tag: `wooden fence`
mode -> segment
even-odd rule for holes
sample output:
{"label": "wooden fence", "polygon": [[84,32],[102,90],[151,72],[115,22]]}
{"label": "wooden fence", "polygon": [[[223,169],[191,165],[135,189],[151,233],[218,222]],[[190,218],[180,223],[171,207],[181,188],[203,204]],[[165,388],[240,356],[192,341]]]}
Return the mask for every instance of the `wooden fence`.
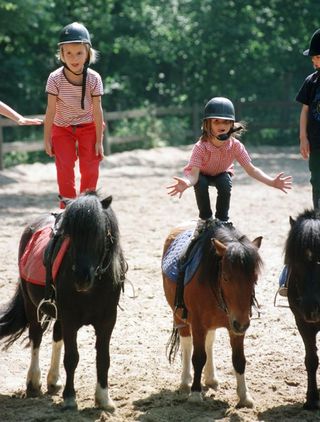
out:
{"label": "wooden fence", "polygon": [[[252,116],[258,116],[250,124],[250,131],[254,128],[258,129],[265,128],[286,128],[298,125],[297,116],[297,105],[293,102],[274,101],[243,103],[239,102],[235,103],[235,107],[238,120]],[[191,122],[189,130],[184,131],[183,135],[191,139],[195,139],[199,134],[203,109],[203,106],[194,105],[189,107],[159,107],[110,112],[104,112],[104,118],[107,123],[118,120],[142,118],[148,116],[162,117],[167,116],[188,116]],[[3,158],[4,154],[12,151],[23,152],[43,151],[43,140],[4,142],[4,135],[3,131],[7,127],[17,126],[16,123],[6,118],[0,117],[0,171],[4,168]],[[109,124],[104,133],[104,148],[107,155],[111,153],[111,145],[143,140],[142,135],[118,136],[112,135],[109,131]],[[35,117],[43,119],[44,115],[34,115],[29,117]],[[268,119],[268,113],[274,117]]]}

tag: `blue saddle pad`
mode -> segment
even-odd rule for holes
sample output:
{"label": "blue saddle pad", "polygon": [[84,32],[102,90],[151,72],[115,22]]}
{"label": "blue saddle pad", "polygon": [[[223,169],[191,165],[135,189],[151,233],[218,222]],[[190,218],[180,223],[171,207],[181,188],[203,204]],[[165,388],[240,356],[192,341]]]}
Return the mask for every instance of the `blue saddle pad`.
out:
{"label": "blue saddle pad", "polygon": [[184,272],[184,285],[186,285],[192,278],[199,266],[203,253],[203,242],[201,237],[195,244],[189,254],[187,261],[182,266],[180,259],[188,247],[193,230],[188,230],[179,234],[169,247],[162,260],[162,270],[166,276],[174,282],[176,283],[181,272]]}

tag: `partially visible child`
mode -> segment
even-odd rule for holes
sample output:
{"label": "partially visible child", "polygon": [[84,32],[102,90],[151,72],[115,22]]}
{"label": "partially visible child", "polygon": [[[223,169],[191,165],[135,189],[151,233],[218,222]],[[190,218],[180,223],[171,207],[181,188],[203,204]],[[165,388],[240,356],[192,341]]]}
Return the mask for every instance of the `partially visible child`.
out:
{"label": "partially visible child", "polygon": [[222,97],[214,97],[205,105],[201,137],[195,144],[188,164],[184,169],[185,177],[174,177],[176,183],[167,187],[169,195],[173,196],[177,195],[181,196],[186,189],[193,185],[199,212],[199,218],[193,235],[193,239],[209,225],[214,221],[209,196],[209,186],[215,186],[217,193],[215,215],[216,219],[224,222],[228,222],[232,183],[232,177],[234,173],[234,160],[238,161],[248,175],[269,186],[279,189],[285,193],[291,188],[292,177],[280,173],[274,177],[270,177],[259,168],[254,166],[244,145],[238,140],[234,134],[243,130],[243,126],[235,121],[235,112],[233,103],[229,99]]}
{"label": "partially visible child", "polygon": [[309,168],[311,175],[310,181],[312,186],[313,205],[315,209],[320,207],[320,28],[311,37],[309,48],[302,53],[307,56],[311,56],[311,60],[315,71],[306,78],[295,99],[302,104],[300,118],[300,153],[304,159],[309,159]]}
{"label": "partially visible child", "polygon": [[[315,72],[307,76],[296,97],[296,101],[302,104],[300,116],[300,153],[304,160],[309,159],[309,168],[311,175],[310,181],[312,188],[312,197],[314,209],[320,209],[320,29],[315,31],[310,40],[309,48],[303,52],[303,55],[310,56]],[[282,271],[279,278],[279,289],[278,291],[281,296],[287,296],[287,277],[288,271],[286,265]]]}
{"label": "partially visible child", "polygon": [[3,102],[1,100],[0,102],[0,114],[12,120],[18,124],[19,125],[40,125],[44,122],[40,119],[34,118],[27,118],[21,115],[9,106]]}
{"label": "partially visible child", "polygon": [[[75,198],[77,194],[75,183],[75,162],[79,157],[80,181],[80,193],[90,190],[95,190],[99,174],[99,164],[103,156],[103,113],[101,103],[101,97],[103,93],[103,85],[100,75],[88,66],[95,62],[97,57],[97,52],[92,48],[90,35],[86,27],[78,22],[73,22],[65,27],[60,34],[58,55],[63,65],[50,74],[47,82],[46,89],[48,99],[44,125],[44,140],[45,150],[49,156],[54,156],[55,160],[60,198]],[[64,209],[64,203],[60,200],[60,207]]]}

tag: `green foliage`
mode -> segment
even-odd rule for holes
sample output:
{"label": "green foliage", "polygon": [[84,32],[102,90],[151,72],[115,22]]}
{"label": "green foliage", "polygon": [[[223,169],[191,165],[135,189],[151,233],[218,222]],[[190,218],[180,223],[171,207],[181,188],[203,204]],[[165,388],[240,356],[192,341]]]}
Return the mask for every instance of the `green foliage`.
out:
{"label": "green foliage", "polygon": [[[60,30],[67,24],[76,20],[83,22],[92,34],[93,47],[100,52],[100,60],[94,67],[102,76],[105,88],[103,107],[108,111],[133,109],[147,106],[180,106],[198,104],[202,107],[211,96],[221,95],[229,97],[235,102],[250,105],[252,101],[289,100],[294,104],[295,95],[307,75],[312,72],[311,60],[301,54],[308,46],[311,35],[320,25],[320,9],[318,0],[197,0],[80,0],[76,2],[69,0],[0,0],[0,48],[1,70],[0,87],[1,99],[23,114],[40,114],[45,112],[46,101],[45,86],[48,74],[58,66],[55,56]],[[153,145],[175,142],[178,138],[167,134],[173,132],[180,133],[179,126],[185,127],[182,119],[178,118],[175,122],[163,120],[155,122],[135,123],[123,123],[117,130],[131,132],[136,129],[146,133],[146,143]],[[263,124],[270,120],[270,112],[257,112],[253,107],[246,117],[251,124],[256,121]],[[272,140],[276,136],[283,136],[286,129],[277,133],[271,128],[266,132],[255,131],[261,141]],[[286,134],[288,140],[293,138]]]}

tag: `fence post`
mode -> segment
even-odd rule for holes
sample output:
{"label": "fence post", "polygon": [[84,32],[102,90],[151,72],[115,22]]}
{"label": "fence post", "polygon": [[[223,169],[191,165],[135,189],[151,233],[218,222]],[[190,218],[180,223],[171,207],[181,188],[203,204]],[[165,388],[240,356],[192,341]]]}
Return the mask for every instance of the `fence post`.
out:
{"label": "fence post", "polygon": [[103,144],[105,153],[107,156],[111,154],[111,147],[109,137],[109,132],[107,118],[107,114],[104,110],[103,113],[105,126],[103,136]]}
{"label": "fence post", "polygon": [[4,127],[0,126],[0,171],[4,169],[3,156],[3,128]]}

